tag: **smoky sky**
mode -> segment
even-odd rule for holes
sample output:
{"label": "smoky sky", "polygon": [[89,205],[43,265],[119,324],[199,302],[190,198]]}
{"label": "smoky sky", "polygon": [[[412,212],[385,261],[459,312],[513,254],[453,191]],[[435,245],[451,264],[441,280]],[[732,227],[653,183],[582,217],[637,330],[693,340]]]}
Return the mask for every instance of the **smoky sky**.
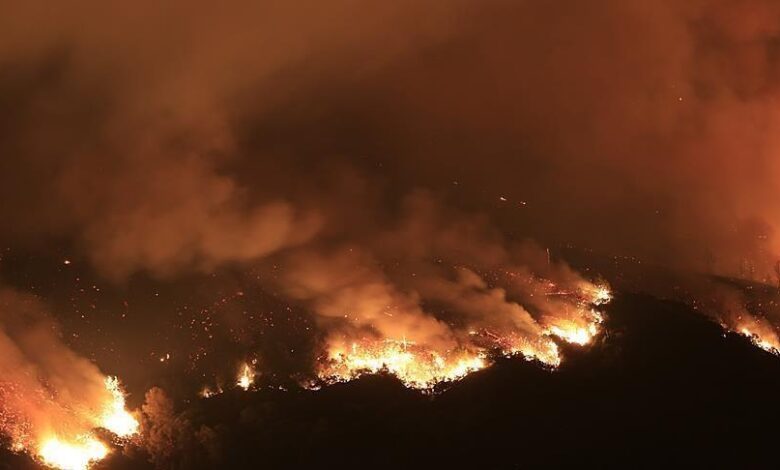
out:
{"label": "smoky sky", "polygon": [[572,243],[610,253],[630,254],[658,263],[733,274],[767,276],[776,250],[775,153],[779,6],[771,1],[604,1],[372,2],[235,2],[217,7],[206,2],[139,2],[122,6],[86,1],[55,5],[43,2],[5,3],[0,44],[0,135],[3,238],[9,243],[45,246],[53,239],[70,241],[107,277],[120,280],[139,271],[163,277],[257,259],[317,239],[357,239],[398,216],[404,196],[421,187],[436,193],[447,205],[489,214],[504,232],[549,244]]}
{"label": "smoky sky", "polygon": [[[777,237],[780,130],[780,4],[774,0],[638,0],[264,1],[70,2],[0,0],[0,249],[40,255],[42,262],[1,256],[0,324],[8,351],[22,351],[0,365],[23,388],[65,397],[48,412],[27,417],[49,427],[78,396],[59,369],[87,379],[95,395],[104,371],[127,376],[135,404],[155,384],[143,410],[150,454],[168,460],[178,427],[205,449],[214,444],[209,427],[200,429],[175,412],[165,393],[203,384],[231,386],[240,361],[256,358],[262,381],[310,374],[330,346],[364,338],[410,340],[434,350],[481,349],[485,335],[515,337],[535,346],[555,346],[549,328],[564,325],[586,326],[594,317],[582,294],[594,291],[598,269],[573,271],[556,254],[570,248],[630,259],[667,270],[655,293],[684,300],[732,330],[747,327],[775,340],[778,314],[751,317],[733,281],[666,276],[671,270],[722,275],[774,283],[780,247]],[[19,398],[7,408],[34,409],[38,403]],[[52,343],[36,356],[34,341]],[[50,316],[67,326],[60,335]],[[55,258],[59,271],[45,272]]]}

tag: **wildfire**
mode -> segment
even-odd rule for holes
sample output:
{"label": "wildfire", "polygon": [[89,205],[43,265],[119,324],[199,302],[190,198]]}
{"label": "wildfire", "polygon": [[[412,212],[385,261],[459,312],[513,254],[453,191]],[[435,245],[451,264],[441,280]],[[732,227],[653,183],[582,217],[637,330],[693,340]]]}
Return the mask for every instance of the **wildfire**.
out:
{"label": "wildfire", "polygon": [[[71,438],[66,438],[59,434],[55,434],[42,439],[38,447],[37,454],[40,460],[48,466],[63,470],[85,470],[95,463],[105,458],[110,452],[108,446],[94,435],[91,431],[78,434]],[[94,426],[106,429],[121,438],[126,438],[138,433],[139,423],[125,408],[125,397],[117,377],[106,377],[105,386],[111,399],[102,407],[102,412],[93,419]]]}
{"label": "wildfire", "polygon": [[[258,375],[254,367],[258,361],[255,358],[249,363],[243,363],[239,369],[236,379],[235,386],[236,386],[245,391],[249,391],[254,384],[257,376]],[[214,387],[205,384],[198,394],[202,398],[210,398],[223,393],[224,391],[222,385],[218,384]]]}
{"label": "wildfire", "polygon": [[244,390],[249,390],[255,381],[256,373],[250,365],[245,363],[241,369],[237,381],[236,385]]}
{"label": "wildfire", "polygon": [[105,406],[100,425],[104,428],[110,431],[119,437],[124,438],[138,433],[139,424],[137,420],[126,410],[125,397],[120,387],[119,380],[115,377],[107,377],[105,381],[106,388],[111,394],[113,400]]}
{"label": "wildfire", "polygon": [[[223,393],[222,387],[217,386],[216,390],[208,386],[204,386],[201,390],[199,394],[202,398],[210,398],[219,394]],[[238,385],[241,386],[241,379],[240,377]]]}
{"label": "wildfire", "polygon": [[469,334],[477,345],[478,343],[487,355],[489,351],[494,351],[505,357],[510,357],[521,356],[528,360],[536,360],[547,366],[556,367],[560,365],[561,361],[560,351],[557,344],[550,338],[543,336],[533,341],[515,334],[506,334],[502,335],[494,333],[488,330],[473,331]]}
{"label": "wildfire", "polygon": [[589,298],[588,302],[596,306],[603,305],[609,303],[612,299],[612,293],[609,287],[605,284],[599,284],[585,290]]}
{"label": "wildfire", "polygon": [[762,335],[746,327],[742,327],[739,332],[750,339],[753,344],[766,351],[776,355],[780,355],[780,342],[775,334]]}
{"label": "wildfire", "polygon": [[556,292],[573,300],[573,309],[563,318],[556,318],[535,337],[526,333],[507,331],[499,333],[483,328],[469,332],[468,339],[461,348],[441,351],[427,345],[396,339],[381,339],[339,340],[333,341],[317,374],[325,383],[346,382],[367,374],[374,374],[384,371],[395,376],[408,387],[423,390],[431,390],[439,383],[456,381],[471,373],[491,365],[490,355],[521,356],[529,360],[535,360],[551,367],[558,367],[562,360],[558,345],[552,336],[569,343],[583,346],[589,344],[598,334],[604,317],[592,307],[608,302],[611,298],[609,287],[592,285],[574,292]]}
{"label": "wildfire", "polygon": [[408,387],[419,389],[430,389],[438,383],[457,380],[472,372],[485,368],[489,364],[482,352],[460,351],[450,351],[442,353],[404,341],[386,340],[377,342],[368,341],[361,343],[354,342],[346,348],[340,347],[334,348],[330,351],[327,364],[320,372],[320,377],[329,382],[343,382],[352,380],[364,374],[375,374],[382,371],[386,371],[396,376]]}
{"label": "wildfire", "polygon": [[603,321],[603,317],[596,311],[592,310],[589,318],[587,324],[583,325],[570,321],[561,322],[548,328],[548,333],[570,343],[582,346],[590,344],[600,331],[600,325]]}
{"label": "wildfire", "polygon": [[48,466],[64,470],[84,470],[94,463],[103,459],[108,455],[109,451],[108,447],[98,439],[91,435],[82,435],[70,442],[63,441],[58,437],[52,437],[44,441],[39,450],[39,456],[42,462]]}

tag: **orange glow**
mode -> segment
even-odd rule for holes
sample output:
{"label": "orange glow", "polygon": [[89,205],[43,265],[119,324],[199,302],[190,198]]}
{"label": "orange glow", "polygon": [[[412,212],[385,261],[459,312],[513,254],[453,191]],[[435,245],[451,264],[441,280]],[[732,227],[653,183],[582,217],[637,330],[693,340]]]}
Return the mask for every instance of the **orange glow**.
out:
{"label": "orange glow", "polygon": [[62,470],[83,470],[88,468],[94,463],[105,458],[109,452],[107,446],[93,436],[89,435],[78,436],[78,437],[71,441],[62,440],[58,437],[54,436],[45,439],[39,449],[38,454],[41,460],[45,465]]}
{"label": "orange glow", "polygon": [[591,311],[591,317],[587,323],[583,325],[570,320],[557,322],[559,323],[548,328],[549,334],[557,337],[569,343],[583,346],[591,343],[595,337],[600,333],[600,325],[603,321],[603,317],[597,311]]}
{"label": "orange glow", "polygon": [[120,387],[119,380],[115,377],[107,377],[105,381],[106,387],[111,394],[113,400],[105,405],[100,425],[118,436],[124,438],[138,433],[139,422],[125,409],[125,397]]}
{"label": "orange glow", "polygon": [[[203,398],[209,398],[219,394],[223,393],[222,388],[218,386],[216,389],[212,389],[212,388],[208,386],[204,386],[199,394]],[[239,378],[239,382],[238,385],[241,386],[241,382],[242,378]],[[247,380],[247,389],[249,384]]]}
{"label": "orange glow", "polygon": [[386,340],[377,342],[365,341],[360,343],[354,342],[347,346],[337,346],[330,350],[327,363],[320,371],[319,376],[328,382],[342,382],[352,380],[364,374],[375,374],[382,371],[386,371],[396,376],[408,387],[419,389],[429,389],[441,382],[448,382],[460,379],[469,373],[486,367],[488,362],[481,352],[459,351],[438,352],[404,341]]}
{"label": "orange glow", "polygon": [[751,330],[749,327],[741,327],[739,332],[750,339],[753,344],[766,351],[776,355],[780,355],[780,343],[776,334],[771,331],[764,331],[763,334],[759,332],[760,329]]}
{"label": "orange glow", "polygon": [[519,356],[553,367],[559,366],[562,360],[558,345],[552,337],[568,343],[583,346],[591,343],[599,333],[603,316],[590,307],[610,302],[611,294],[609,287],[590,285],[576,293],[559,293],[578,299],[571,313],[561,318],[547,319],[549,326],[542,328],[536,338],[528,333],[510,332],[497,333],[484,328],[472,330],[459,349],[441,350],[428,345],[390,338],[382,339],[348,339],[332,340],[325,359],[318,369],[318,376],[326,383],[343,382],[353,380],[365,374],[375,374],[383,371],[394,375],[409,388],[431,391],[437,384],[456,381],[471,373],[491,366],[490,356],[497,353],[508,357]]}
{"label": "orange glow", "polygon": [[237,381],[236,385],[244,390],[249,390],[253,384],[255,380],[256,374],[250,365],[245,363],[241,369]]}
{"label": "orange glow", "polygon": [[597,306],[602,305],[609,303],[612,299],[612,293],[609,287],[603,283],[599,285],[595,285],[589,288],[585,289],[585,291],[589,298],[588,299],[589,303]]}
{"label": "orange glow", "polygon": [[13,449],[20,452],[26,451],[34,455],[44,464],[49,467],[64,470],[85,470],[106,457],[110,452],[110,447],[93,433],[94,429],[102,428],[121,438],[127,438],[138,433],[140,424],[125,408],[125,397],[117,377],[105,377],[105,388],[107,392],[104,403],[84,412],[73,411],[72,420],[67,422],[54,421],[44,429],[30,429],[23,434],[11,436],[14,440]]}

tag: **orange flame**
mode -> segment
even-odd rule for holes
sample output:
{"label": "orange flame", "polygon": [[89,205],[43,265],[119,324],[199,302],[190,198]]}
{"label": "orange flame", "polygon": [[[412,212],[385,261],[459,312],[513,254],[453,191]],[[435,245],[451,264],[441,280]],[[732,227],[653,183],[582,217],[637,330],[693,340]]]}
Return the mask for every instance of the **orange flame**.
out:
{"label": "orange flame", "polygon": [[45,465],[62,470],[84,470],[90,467],[94,463],[103,459],[108,455],[109,451],[108,447],[101,441],[90,435],[78,436],[71,441],[64,441],[57,437],[52,437],[45,440],[42,444],[38,452],[41,460]]}
{"label": "orange flame", "polygon": [[103,414],[100,421],[100,426],[108,430],[122,438],[131,436],[138,432],[139,424],[137,420],[126,410],[125,397],[120,387],[119,380],[115,377],[107,377],[105,381],[106,387],[111,394],[113,400],[105,405]]}
{"label": "orange flame", "polygon": [[603,305],[611,300],[611,292],[606,285],[589,285],[575,293],[564,293],[578,298],[577,316],[570,318],[555,319],[535,339],[512,332],[497,334],[485,329],[469,332],[469,341],[462,348],[442,351],[423,344],[417,344],[404,340],[391,339],[331,340],[327,355],[316,374],[324,383],[346,382],[367,374],[374,374],[384,371],[395,376],[410,389],[432,390],[437,384],[456,381],[471,373],[490,366],[491,351],[507,356],[522,356],[529,360],[536,360],[548,366],[557,367],[561,362],[561,355],[557,344],[551,337],[570,343],[583,346],[589,344],[599,334],[603,316],[587,306]]}
{"label": "orange flame", "polygon": [[237,381],[236,385],[244,390],[249,390],[253,384],[255,380],[256,374],[252,367],[249,364],[245,363],[241,369]]}
{"label": "orange flame", "polygon": [[[85,470],[95,463],[103,459],[109,454],[110,450],[108,446],[94,435],[90,430],[76,434],[52,432],[39,439],[37,455],[41,462],[50,467],[65,470]],[[89,419],[97,427],[106,429],[121,438],[126,438],[138,433],[139,423],[125,408],[125,397],[117,377],[107,377],[104,382],[110,398],[102,407],[102,411]],[[65,437],[69,434],[73,437]],[[20,450],[24,450],[23,444]]]}
{"label": "orange flame", "polygon": [[583,346],[591,343],[595,337],[600,333],[600,326],[603,321],[601,314],[592,309],[586,324],[582,325],[570,320],[557,321],[558,324],[553,325],[548,328],[548,334],[555,336],[569,343]]}
{"label": "orange flame", "polygon": [[365,374],[375,374],[384,370],[396,376],[408,387],[419,389],[430,389],[438,383],[457,380],[472,372],[488,366],[487,360],[481,352],[461,351],[449,351],[442,353],[404,341],[386,340],[378,342],[353,343],[347,347],[338,346],[331,349],[327,363],[320,371],[319,376],[328,383],[349,381]]}
{"label": "orange flame", "polygon": [[744,326],[739,329],[739,332],[750,339],[753,344],[766,351],[776,355],[780,355],[780,340],[775,332],[761,327],[757,324],[750,327]]}

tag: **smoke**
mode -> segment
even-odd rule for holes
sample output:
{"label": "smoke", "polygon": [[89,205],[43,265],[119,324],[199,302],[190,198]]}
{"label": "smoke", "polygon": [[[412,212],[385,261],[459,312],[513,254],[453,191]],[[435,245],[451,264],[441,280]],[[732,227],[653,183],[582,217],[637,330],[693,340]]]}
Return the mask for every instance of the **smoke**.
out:
{"label": "smoke", "polygon": [[377,267],[376,261],[352,248],[347,248],[328,256],[315,252],[311,253],[299,252],[294,254],[286,266],[282,282],[288,297],[309,303],[324,325],[345,323],[356,328],[371,328],[377,330],[381,337],[401,337],[405,335],[413,341],[422,340],[446,344],[453,340],[446,326],[424,313],[415,294],[401,292]]}
{"label": "smoke", "polygon": [[[519,352],[553,364],[558,356],[554,335],[575,342],[588,341],[599,318],[591,309],[599,287],[555,257],[555,247],[573,247],[674,269],[770,282],[779,256],[777,178],[780,8],[773,0],[670,0],[371,2],[352,1],[287,3],[236,1],[219,8],[201,1],[139,2],[119,7],[83,0],[63,6],[31,1],[6,6],[0,50],[0,243],[50,253],[70,251],[117,284],[148,275],[162,283],[187,275],[237,266],[284,302],[312,311],[329,361],[357,343],[390,341],[441,353]],[[719,282],[701,288],[688,279],[690,295],[731,328],[742,328],[727,310],[747,301]],[[57,353],[58,363],[34,351],[17,354],[19,371],[32,362],[67,402],[72,391],[55,369],[83,360]],[[163,445],[150,453],[166,455]]]}
{"label": "smoke", "polygon": [[84,434],[101,425],[100,419],[106,405],[112,402],[113,398],[105,383],[106,378],[93,363],[82,357],[66,346],[41,302],[33,296],[2,288],[0,292],[0,383],[0,434],[11,438],[14,448],[38,452],[38,447],[44,439],[55,437],[65,439]]}
{"label": "smoke", "polygon": [[[64,9],[31,2],[11,7],[0,52],[3,121],[0,127],[3,154],[0,216],[8,224],[1,237],[9,243],[44,247],[55,239],[77,247],[104,276],[120,281],[140,272],[167,279],[184,273],[280,260],[285,295],[311,305],[327,323],[335,323],[345,310],[364,310],[351,326],[395,336],[403,330],[432,343],[457,344],[459,335],[425,310],[424,297],[469,312],[478,300],[496,302],[527,330],[560,307],[509,286],[506,294],[485,282],[486,271],[527,269],[501,238],[537,240],[542,246],[573,245],[683,269],[767,280],[776,259],[775,131],[777,7],[769,0],[673,2],[599,0],[586,6],[578,2],[398,2],[373,9],[347,0],[324,7],[314,2],[294,7],[241,1],[220,9],[201,3],[173,2],[164,8],[143,2],[113,10],[87,0]],[[439,204],[415,209],[427,214],[389,232],[419,187],[436,194]],[[453,226],[460,211],[484,213],[492,229],[476,237]],[[521,312],[502,296],[523,298]],[[438,257],[450,268],[420,259]]]}
{"label": "smoke", "polygon": [[432,356],[438,367],[400,366],[392,371],[411,386],[426,388],[439,381],[456,377],[465,369],[484,367],[483,360],[477,358],[492,350],[511,355],[520,354],[554,366],[560,362],[557,346],[551,336],[582,344],[591,341],[601,317],[592,308],[598,301],[599,286],[583,278],[531,242],[511,244],[483,217],[470,215],[447,207],[428,192],[416,192],[404,199],[395,219],[347,242],[323,241],[273,257],[260,279],[263,286],[274,286],[285,297],[314,313],[323,338],[324,365],[319,375],[346,379],[375,364],[409,361],[408,352],[418,359]]}
{"label": "smoke", "polygon": [[[775,132],[777,5],[763,0],[698,1],[693,3],[603,0],[587,5],[576,2],[451,2],[445,5],[407,1],[370,9],[348,0],[325,8],[313,1],[306,8],[239,2],[218,11],[207,5],[175,2],[163,8],[142,2],[116,11],[86,0],[67,10],[30,3],[14,6],[0,51],[3,97],[4,180],[3,214],[17,240],[54,234],[74,239],[103,272],[119,280],[141,270],[163,276],[258,258],[309,239],[329,221],[346,219],[351,208],[326,200],[347,190],[322,175],[356,172],[386,200],[422,186],[449,195],[451,203],[497,213],[503,225],[548,243],[570,243],[692,269],[764,279],[775,256]],[[495,208],[499,195],[512,210]]]}

